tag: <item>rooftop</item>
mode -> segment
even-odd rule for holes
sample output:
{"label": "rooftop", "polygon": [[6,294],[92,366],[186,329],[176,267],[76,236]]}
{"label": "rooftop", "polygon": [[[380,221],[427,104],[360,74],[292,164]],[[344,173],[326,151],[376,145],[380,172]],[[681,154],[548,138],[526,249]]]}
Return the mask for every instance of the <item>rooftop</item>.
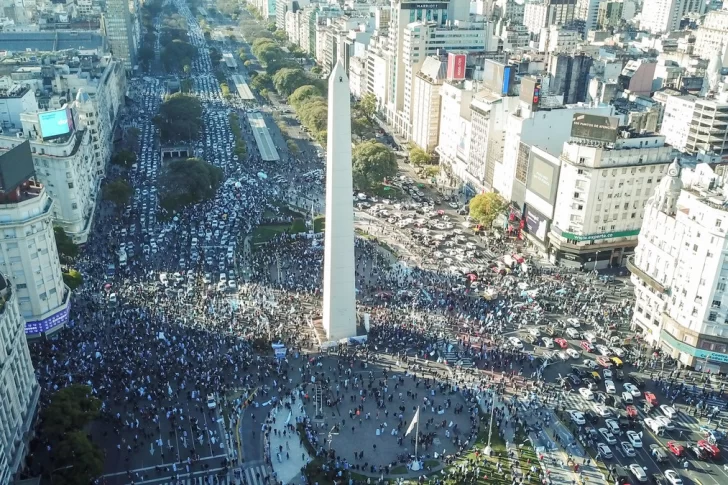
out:
{"label": "rooftop", "polygon": [[29,180],[11,192],[0,193],[0,205],[16,204],[39,196],[43,189],[43,185],[33,180]]}
{"label": "rooftop", "polygon": [[11,98],[22,98],[30,89],[29,85],[15,85],[8,89],[0,89],[0,99]]}
{"label": "rooftop", "polygon": [[52,52],[73,49],[98,49],[102,47],[104,42],[103,38],[100,33],[91,31],[55,31],[53,32],[0,32],[0,43],[4,50],[19,52]]}

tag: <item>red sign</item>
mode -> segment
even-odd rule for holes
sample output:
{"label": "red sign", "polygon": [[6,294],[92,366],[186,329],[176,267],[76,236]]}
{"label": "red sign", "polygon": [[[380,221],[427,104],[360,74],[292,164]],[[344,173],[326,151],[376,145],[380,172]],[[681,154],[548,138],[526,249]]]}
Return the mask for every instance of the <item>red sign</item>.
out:
{"label": "red sign", "polygon": [[448,57],[447,78],[451,80],[461,80],[465,79],[466,63],[466,54],[457,54],[449,53]]}

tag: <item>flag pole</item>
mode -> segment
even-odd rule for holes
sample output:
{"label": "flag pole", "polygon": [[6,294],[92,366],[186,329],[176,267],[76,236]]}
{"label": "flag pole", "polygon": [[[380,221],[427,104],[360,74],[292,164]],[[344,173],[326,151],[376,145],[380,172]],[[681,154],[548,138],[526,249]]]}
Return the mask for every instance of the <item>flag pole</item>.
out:
{"label": "flag pole", "polygon": [[419,430],[419,407],[416,416],[417,419],[416,424],[415,450],[415,457],[414,462],[411,468],[414,472],[420,470],[418,458],[418,452]]}

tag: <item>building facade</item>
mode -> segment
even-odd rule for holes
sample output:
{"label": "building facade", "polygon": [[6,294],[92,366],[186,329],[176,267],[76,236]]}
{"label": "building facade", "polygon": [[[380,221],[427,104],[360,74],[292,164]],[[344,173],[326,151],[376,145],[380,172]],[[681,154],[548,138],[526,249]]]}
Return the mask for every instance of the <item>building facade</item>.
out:
{"label": "building facade", "polygon": [[103,16],[103,30],[108,42],[112,54],[123,63],[124,67],[127,72],[131,72],[135,64],[136,54],[134,32],[129,4],[128,0],[107,0],[105,12]]}
{"label": "building facade", "polygon": [[0,380],[0,485],[10,485],[13,481],[14,476],[22,467],[23,461],[28,451],[28,446],[40,394],[40,387],[36,379],[25,335],[25,322],[19,310],[17,293],[8,278],[0,275],[0,295],[2,303],[0,310]]}
{"label": "building facade", "polygon": [[694,13],[700,15],[705,14],[706,2],[699,0],[645,0],[642,10],[643,14],[640,20],[640,29],[648,31],[655,34],[667,33],[678,29],[682,18],[689,14]]}

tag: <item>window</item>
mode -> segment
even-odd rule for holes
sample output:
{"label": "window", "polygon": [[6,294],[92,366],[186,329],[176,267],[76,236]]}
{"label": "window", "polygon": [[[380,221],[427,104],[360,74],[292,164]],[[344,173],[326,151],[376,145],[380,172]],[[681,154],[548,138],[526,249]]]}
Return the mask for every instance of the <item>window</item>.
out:
{"label": "window", "polygon": [[715,322],[717,319],[717,312],[710,312],[708,317],[708,321]]}
{"label": "window", "polygon": [[713,300],[712,303],[711,308],[715,308],[717,309],[721,307],[721,301],[719,300]]}
{"label": "window", "polygon": [[27,288],[27,284],[23,283],[21,283],[16,285],[17,289],[25,289]]}
{"label": "window", "polygon": [[726,283],[718,283],[716,286],[716,291],[725,291],[726,287]]}
{"label": "window", "polygon": [[75,188],[74,187],[74,183],[73,182],[69,182],[68,184],[68,188],[71,189]]}
{"label": "window", "polygon": [[72,209],[75,210],[79,207],[78,206],[77,203],[72,203]]}
{"label": "window", "polygon": [[573,197],[577,199],[580,197],[580,193],[579,192],[575,192]]}

